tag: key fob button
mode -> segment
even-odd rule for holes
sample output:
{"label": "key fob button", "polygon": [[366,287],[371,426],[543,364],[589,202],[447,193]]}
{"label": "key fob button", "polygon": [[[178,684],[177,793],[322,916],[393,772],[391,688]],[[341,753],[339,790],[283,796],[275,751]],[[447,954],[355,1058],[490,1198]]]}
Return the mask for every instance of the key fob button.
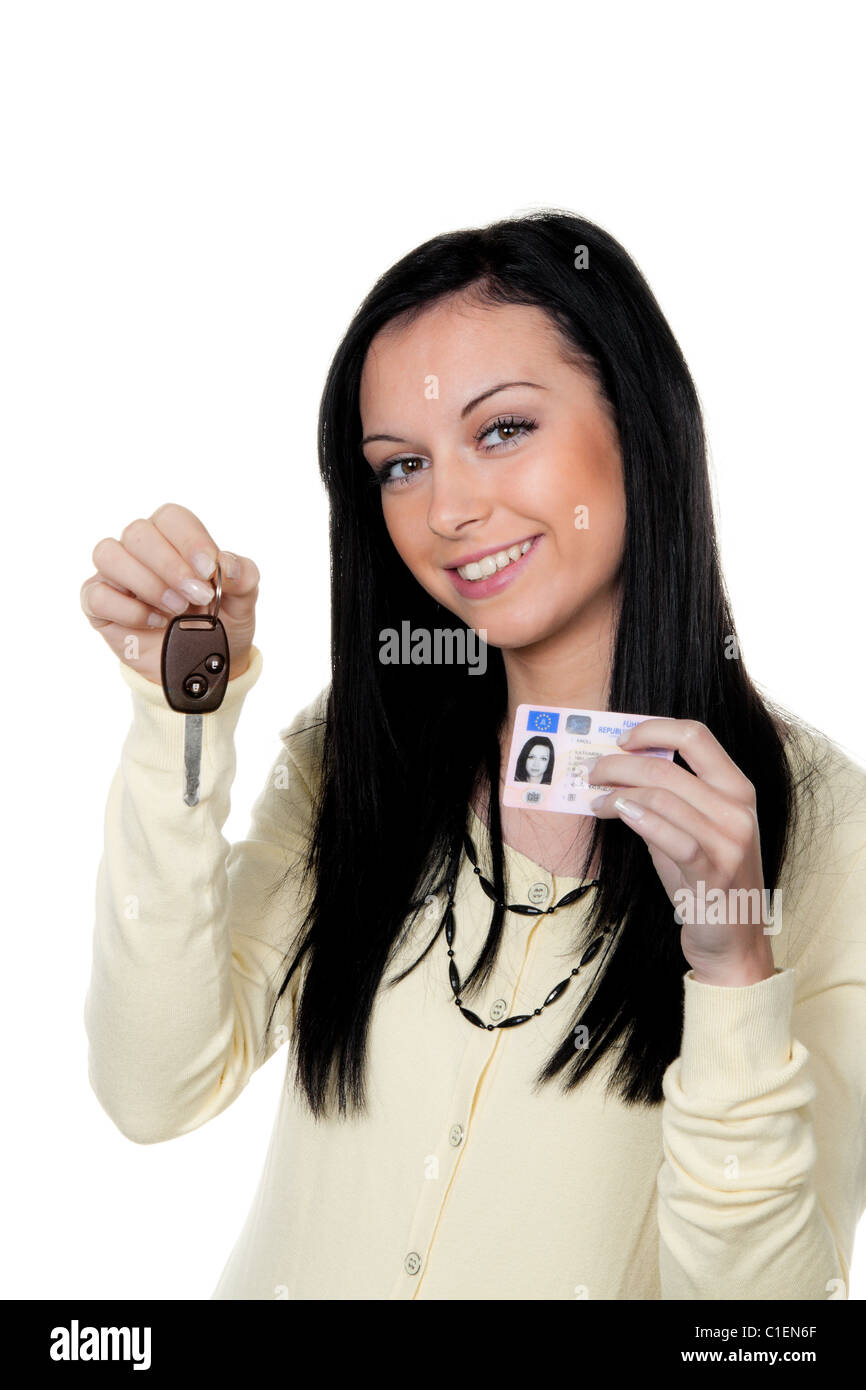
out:
{"label": "key fob button", "polygon": [[213,653],[206,658],[204,663],[207,670],[213,674],[219,674],[222,670],[225,663],[222,655],[218,653]]}
{"label": "key fob button", "polygon": [[184,682],[184,689],[186,693],[193,697],[201,697],[206,693],[208,686],[206,679],[201,675],[195,674],[188,677]]}

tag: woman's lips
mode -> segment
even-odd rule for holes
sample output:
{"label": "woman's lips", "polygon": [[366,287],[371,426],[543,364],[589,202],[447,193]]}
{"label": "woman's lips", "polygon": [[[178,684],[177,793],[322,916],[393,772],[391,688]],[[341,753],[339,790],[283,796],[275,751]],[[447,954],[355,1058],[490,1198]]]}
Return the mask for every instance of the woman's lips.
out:
{"label": "woman's lips", "polygon": [[486,578],[473,581],[462,578],[456,569],[448,568],[446,572],[458,593],[463,597],[481,599],[498,593],[511,583],[531,560],[542,538],[540,535],[533,538],[529,550],[517,560],[509,563],[505,568]]}

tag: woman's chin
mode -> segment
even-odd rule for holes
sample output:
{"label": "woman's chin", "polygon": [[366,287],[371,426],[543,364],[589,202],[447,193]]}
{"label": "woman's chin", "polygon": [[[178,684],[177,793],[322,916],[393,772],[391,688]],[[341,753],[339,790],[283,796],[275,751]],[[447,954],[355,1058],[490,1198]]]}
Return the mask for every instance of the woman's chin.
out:
{"label": "woman's chin", "polygon": [[[531,648],[551,637],[558,630],[555,622],[541,623],[536,615],[514,620],[489,618],[487,623],[484,639],[488,645],[506,651],[515,651],[525,648]],[[474,618],[472,625],[479,633],[484,625],[479,618]]]}
{"label": "woman's chin", "polygon": [[[565,624],[560,616],[551,612],[545,615],[539,611],[541,605],[519,604],[515,603],[507,608],[504,600],[498,613],[494,602],[474,604],[445,603],[443,597],[436,594],[437,601],[451,614],[479,634],[488,646],[506,650],[529,648],[551,637]],[[440,625],[447,625],[443,616]]]}

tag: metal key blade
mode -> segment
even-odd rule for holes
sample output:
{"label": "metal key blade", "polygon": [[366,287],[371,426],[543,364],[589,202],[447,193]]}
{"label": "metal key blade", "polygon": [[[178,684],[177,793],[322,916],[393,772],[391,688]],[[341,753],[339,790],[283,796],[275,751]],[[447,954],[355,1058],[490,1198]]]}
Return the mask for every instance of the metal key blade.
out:
{"label": "metal key blade", "polygon": [[198,804],[202,745],[202,714],[187,714],[184,718],[184,758],[185,782],[183,800],[189,807]]}

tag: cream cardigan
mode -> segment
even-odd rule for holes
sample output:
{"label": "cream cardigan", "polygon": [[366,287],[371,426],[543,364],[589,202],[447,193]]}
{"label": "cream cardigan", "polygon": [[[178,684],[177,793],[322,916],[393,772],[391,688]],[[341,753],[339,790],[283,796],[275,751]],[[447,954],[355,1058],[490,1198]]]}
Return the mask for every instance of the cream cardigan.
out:
{"label": "cream cardigan", "polygon": [[[832,794],[841,818],[827,840],[808,836],[783,882],[783,930],[772,939],[777,972],[750,987],[708,986],[685,975],[682,1050],[664,1075],[664,1104],[640,1109],[606,1096],[599,1066],[573,1093],[562,1092],[560,1076],[534,1092],[534,1077],[561,1040],[600,955],[576,977],[563,997],[522,1028],[486,1031],[471,1026],[452,1005],[444,934],[414,973],[376,998],[369,1039],[367,1117],[315,1122],[290,1085],[284,1086],[272,1138],[248,1216],[212,1296],[217,1299],[823,1299],[845,1297],[856,1224],[866,1204],[866,771],[835,749],[831,774],[821,782],[822,808]],[[108,796],[97,884],[92,970],[85,1006],[90,1085],[123,1134],[141,1145],[169,1140],[201,1126],[237,1099],[251,1077],[281,964],[302,908],[294,874],[275,898],[266,891],[303,850],[322,731],[299,732],[323,714],[325,689],[281,732],[279,753],[255,804],[247,837],[229,846],[222,835],[235,769],[234,732],[244,699],[261,674],[262,654],[254,646],[248,670],[230,684],[222,707],[205,718],[200,803],[192,809],[181,801],[183,717],[167,706],[160,687],[118,662],[132,695],[133,719]],[[503,943],[489,987],[471,1006],[486,1018],[533,1009],[571,968],[583,900],[556,916],[506,914]],[[464,857],[456,892],[456,958],[466,974],[485,938],[491,909]],[[553,901],[575,885],[506,846],[512,901]],[[298,1006],[298,970],[275,1015],[267,1057],[287,1043]],[[422,912],[385,979],[419,956],[435,926]],[[486,842],[470,810],[482,867],[489,873]]]}

